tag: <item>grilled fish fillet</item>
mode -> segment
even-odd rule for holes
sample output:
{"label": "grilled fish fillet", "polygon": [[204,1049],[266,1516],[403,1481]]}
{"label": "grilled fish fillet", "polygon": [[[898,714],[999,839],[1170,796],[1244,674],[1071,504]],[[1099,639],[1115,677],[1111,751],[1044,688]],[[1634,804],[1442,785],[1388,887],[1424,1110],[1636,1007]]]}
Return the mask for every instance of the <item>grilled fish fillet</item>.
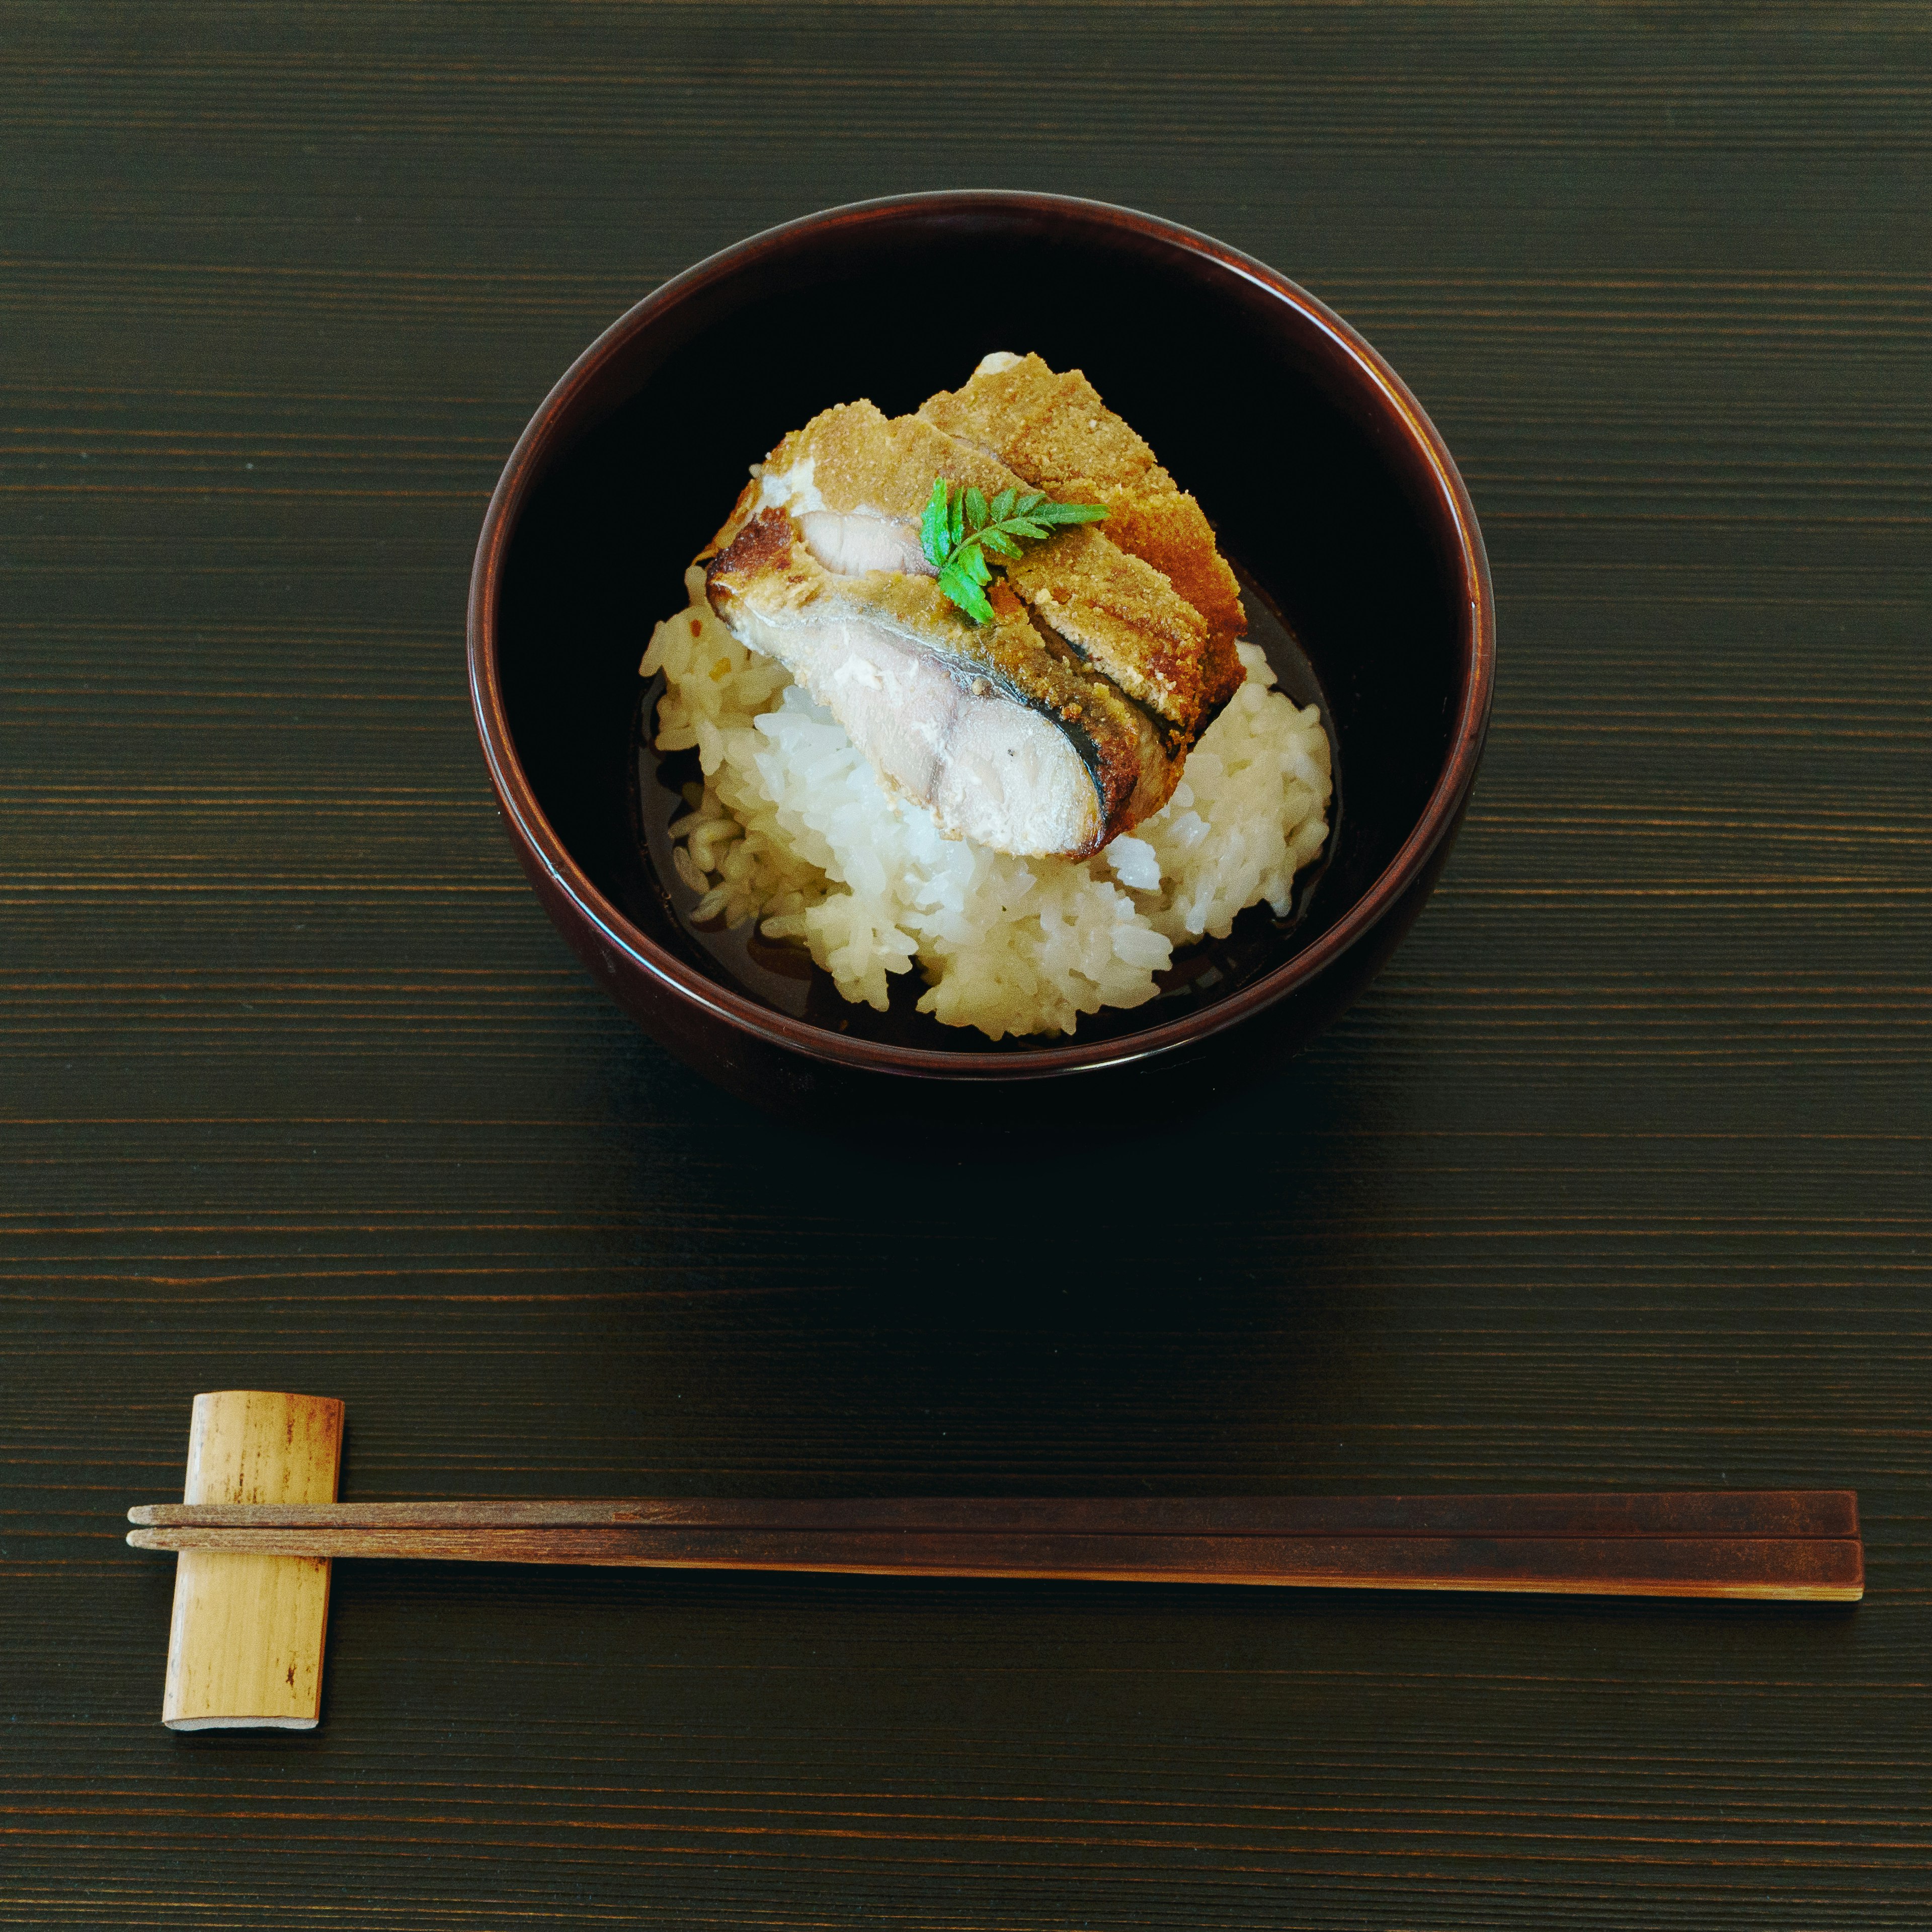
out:
{"label": "grilled fish fillet", "polygon": [[1203,700],[1211,716],[1243,680],[1234,645],[1247,628],[1238,585],[1195,497],[1180,490],[1148,444],[1105,404],[1082,371],[1055,372],[1037,355],[997,352],[984,358],[964,388],[928,398],[919,412],[922,418],[957,440],[994,457],[1031,484],[1060,500],[1101,502],[1109,510],[1104,530],[1112,543],[1152,565],[1204,618],[1210,630]]}
{"label": "grilled fish fillet", "polygon": [[1175,780],[1153,724],[1108,683],[1051,650],[1012,592],[994,586],[994,622],[977,626],[951,606],[932,575],[880,568],[849,574],[826,568],[796,521],[779,506],[758,509],[708,567],[710,602],[741,643],[777,658],[842,724],[862,755],[888,784],[931,809],[944,830],[1014,854],[1086,856],[1166,801]]}
{"label": "grilled fish fillet", "polygon": [[946,600],[921,548],[918,522],[937,476],[992,494],[1027,480],[992,454],[914,416],[892,419],[863,400],[826,411],[774,449],[701,559],[712,607],[742,644],[777,658],[838,720],[885,782],[932,810],[943,830],[1016,854],[1085,856],[1161,807],[1172,794],[1187,750],[1235,687],[1220,674],[1209,623],[1160,570],[1090,526],[1067,530],[1027,551],[989,590],[994,621],[976,626]]}

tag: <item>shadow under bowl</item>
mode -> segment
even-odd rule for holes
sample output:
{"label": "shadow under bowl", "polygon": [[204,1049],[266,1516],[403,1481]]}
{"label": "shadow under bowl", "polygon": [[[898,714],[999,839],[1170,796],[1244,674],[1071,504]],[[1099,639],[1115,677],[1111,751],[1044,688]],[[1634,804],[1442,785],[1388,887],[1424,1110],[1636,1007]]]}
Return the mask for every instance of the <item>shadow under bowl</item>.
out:
{"label": "shadow under bowl", "polygon": [[[1303,1043],[1365,986],[1419,911],[1446,857],[1479,762],[1493,686],[1493,608],[1481,538],[1466,492],[1440,436],[1391,369],[1346,324],[1276,272],[1192,231],[1105,204],[1018,193],[914,195],[830,211],[755,236],[669,282],[616,322],[568,371],[524,432],[491,499],[472,574],[467,634],[472,696],[493,782],[518,857],[550,918],[610,994],[672,1052],[732,1092],[782,1113],[859,1120],[1094,1119],[1103,1087],[1124,1121],[1231,1083]],[[652,754],[638,662],[653,623],[682,604],[682,572],[738,494],[748,464],[830,403],[865,395],[894,415],[959,382],[992,347],[1036,351],[1056,368],[1080,368],[1203,506],[1248,589],[1253,631],[1292,695],[1321,704],[1339,774],[1329,846],[1284,920],[1260,908],[1178,962],[1160,1000],[1083,1019],[1075,1036],[994,1042],[916,1014],[912,974],[885,1016],[842,1000],[826,978],[691,924],[692,896],[669,874],[664,836],[684,772]]]}

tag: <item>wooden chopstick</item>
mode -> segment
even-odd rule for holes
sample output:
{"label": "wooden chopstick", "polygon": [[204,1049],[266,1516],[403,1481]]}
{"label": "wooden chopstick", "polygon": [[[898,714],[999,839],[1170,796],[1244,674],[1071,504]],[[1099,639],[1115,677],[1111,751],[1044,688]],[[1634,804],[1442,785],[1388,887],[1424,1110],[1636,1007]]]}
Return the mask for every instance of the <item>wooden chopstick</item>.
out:
{"label": "wooden chopstick", "polygon": [[1856,1492],[1835,1490],[1726,1490],[1468,1495],[1163,1498],[624,1498],[345,1502],[306,1505],[155,1504],[130,1508],[129,1522],[148,1527],[516,1528],[650,1524],[699,1529],[910,1530],[1243,1535],[1856,1538],[1859,1532]]}
{"label": "wooden chopstick", "polygon": [[154,1504],[130,1510],[134,1546],[333,1558],[360,1556],[580,1564],[1844,1600],[1862,1596],[1863,1563],[1855,1493],[1841,1491],[1730,1491],[1476,1496],[1185,1498],[640,1499],[337,1504],[308,1506]]}

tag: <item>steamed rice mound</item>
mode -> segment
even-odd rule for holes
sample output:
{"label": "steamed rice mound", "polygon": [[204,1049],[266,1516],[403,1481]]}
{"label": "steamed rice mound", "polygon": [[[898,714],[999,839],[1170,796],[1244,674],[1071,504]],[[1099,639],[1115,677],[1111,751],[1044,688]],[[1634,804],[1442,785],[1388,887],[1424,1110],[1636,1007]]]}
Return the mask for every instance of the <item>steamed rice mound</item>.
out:
{"label": "steamed rice mound", "polygon": [[884,788],[840,727],[774,659],[746,650],[709,609],[700,569],[686,574],[692,606],[656,626],[640,669],[668,680],[658,710],[659,751],[698,750],[704,784],[686,788],[689,811],[670,826],[678,874],[700,898],[694,917],[736,926],[756,918],[765,936],[801,939],[847,1000],[886,1010],[891,976],[918,968],[927,983],[917,1006],[948,1025],[976,1028],[989,1036],[1073,1032],[1079,1015],[1148,1001],[1175,950],[1205,936],[1226,937],[1238,913],[1264,900],[1286,914],[1294,874],[1322,850],[1331,788],[1330,750],[1315,707],[1300,710],[1280,692],[1260,650],[1239,646],[1247,680],[1188,757],[1182,782],[1163,810],[1087,860],[1015,857],[941,835],[927,810]]}

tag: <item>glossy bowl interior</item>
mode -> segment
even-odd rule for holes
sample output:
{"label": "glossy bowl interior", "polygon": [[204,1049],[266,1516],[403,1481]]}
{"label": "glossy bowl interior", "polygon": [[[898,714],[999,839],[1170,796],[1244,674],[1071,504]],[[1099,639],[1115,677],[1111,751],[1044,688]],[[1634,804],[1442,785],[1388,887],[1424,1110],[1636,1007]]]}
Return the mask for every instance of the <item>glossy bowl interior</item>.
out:
{"label": "glossy bowl interior", "polygon": [[[530,424],[500,484],[479,548],[470,625],[472,692],[494,779],[526,871],[578,952],[645,1024],[699,1067],[738,1086],[773,1053],[866,1072],[1000,1080],[1094,1069],[1203,1044],[1312,983],[1394,913],[1412,918],[1468,794],[1489,709],[1492,626],[1479,533],[1454,464],[1413,399],[1365,344],[1291,283],[1213,242],[1126,211],[1038,196],[963,194],[908,197],[814,216],[716,256],[641,303],[580,358]],[[1084,1022],[1074,1038],[993,1044],[904,1011],[883,1019],[824,990],[807,1003],[771,997],[680,918],[677,896],[640,838],[640,817],[668,816],[637,756],[638,663],[652,623],[682,604],[682,572],[733,502],[749,464],[823,406],[862,395],[896,414],[961,381],[989,349],[1035,350],[1056,367],[1080,367],[1206,508],[1226,552],[1290,626],[1306,658],[1282,668],[1324,706],[1341,775],[1339,814],[1320,881],[1292,922],[1247,915],[1227,968],[1136,1012]]]}

